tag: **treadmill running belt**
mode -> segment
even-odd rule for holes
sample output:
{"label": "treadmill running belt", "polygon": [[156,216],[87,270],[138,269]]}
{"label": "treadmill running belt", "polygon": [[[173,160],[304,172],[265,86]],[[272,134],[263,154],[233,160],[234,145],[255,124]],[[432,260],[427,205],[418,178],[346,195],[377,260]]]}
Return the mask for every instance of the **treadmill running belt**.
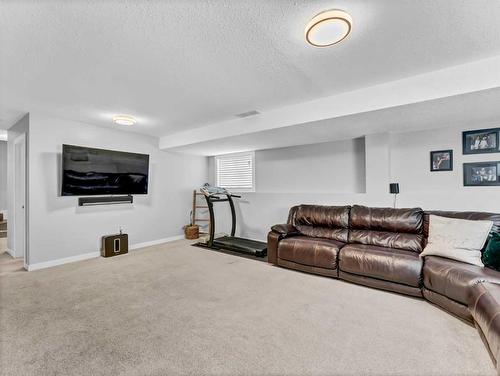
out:
{"label": "treadmill running belt", "polygon": [[267,255],[267,244],[263,242],[242,238],[227,236],[214,239],[213,244],[215,247],[220,248],[231,250],[238,252],[242,252],[255,255],[259,257],[263,257]]}

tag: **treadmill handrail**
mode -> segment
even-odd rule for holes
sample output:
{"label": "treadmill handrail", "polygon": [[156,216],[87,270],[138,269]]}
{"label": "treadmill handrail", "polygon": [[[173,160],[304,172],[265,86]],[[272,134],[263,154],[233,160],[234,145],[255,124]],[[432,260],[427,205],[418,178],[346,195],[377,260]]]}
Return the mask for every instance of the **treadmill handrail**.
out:
{"label": "treadmill handrail", "polygon": [[213,202],[221,202],[228,201],[229,199],[229,197],[241,198],[242,197],[238,195],[228,194],[223,194],[228,198],[221,198],[220,195],[222,194],[213,194],[205,196],[207,197]]}
{"label": "treadmill handrail", "polygon": [[[234,204],[232,197],[233,195],[228,192],[221,194],[215,194],[211,195],[204,191],[205,195],[204,196],[206,200],[209,211],[210,221],[209,235],[208,246],[213,247],[214,238],[215,234],[215,217],[213,207],[213,202],[229,202],[230,209],[231,213],[231,236],[235,236],[236,224],[236,214]],[[220,198],[223,194],[228,198]]]}

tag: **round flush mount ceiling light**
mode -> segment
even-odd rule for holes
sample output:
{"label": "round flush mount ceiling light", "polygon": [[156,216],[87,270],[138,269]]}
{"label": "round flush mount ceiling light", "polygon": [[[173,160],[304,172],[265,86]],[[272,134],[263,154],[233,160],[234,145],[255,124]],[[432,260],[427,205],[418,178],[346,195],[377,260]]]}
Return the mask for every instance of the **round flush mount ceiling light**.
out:
{"label": "round flush mount ceiling light", "polygon": [[333,45],[340,42],[348,36],[352,28],[352,17],[344,11],[335,9],[322,12],[313,17],[307,25],[305,29],[305,37],[308,43],[316,47],[325,47]]}
{"label": "round flush mount ceiling light", "polygon": [[129,126],[133,125],[136,123],[136,119],[134,117],[127,115],[118,115],[113,117],[113,123],[120,125]]}

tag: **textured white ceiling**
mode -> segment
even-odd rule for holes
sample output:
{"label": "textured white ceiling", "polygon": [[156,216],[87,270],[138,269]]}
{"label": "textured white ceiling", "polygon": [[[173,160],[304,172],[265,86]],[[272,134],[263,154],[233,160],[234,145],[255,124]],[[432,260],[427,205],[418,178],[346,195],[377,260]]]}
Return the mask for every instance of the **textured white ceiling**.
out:
{"label": "textured white ceiling", "polygon": [[[236,114],[255,109],[262,112],[284,106],[500,54],[500,2],[489,0],[336,0],[332,1],[320,0],[229,0],[139,1],[135,0],[15,1],[3,0],[0,5],[0,128],[6,128],[23,112],[42,110],[61,117],[110,127],[112,114],[127,113],[136,116],[139,122],[132,131],[161,136],[230,119]],[[303,26],[313,15],[328,8],[340,8],[349,12],[354,18],[353,33],[342,43],[329,49],[318,49],[303,43]]]}
{"label": "textured white ceiling", "polygon": [[[170,149],[227,137],[247,135],[267,130],[290,127],[296,125],[310,123],[395,107],[408,105],[496,88],[500,88],[500,56],[451,67],[373,86],[274,109],[252,117],[241,119],[234,119],[180,132],[174,134],[161,137],[159,143],[161,149]],[[500,91],[497,91],[498,95],[496,103],[500,103]],[[426,123],[421,123],[420,127],[426,127]]]}

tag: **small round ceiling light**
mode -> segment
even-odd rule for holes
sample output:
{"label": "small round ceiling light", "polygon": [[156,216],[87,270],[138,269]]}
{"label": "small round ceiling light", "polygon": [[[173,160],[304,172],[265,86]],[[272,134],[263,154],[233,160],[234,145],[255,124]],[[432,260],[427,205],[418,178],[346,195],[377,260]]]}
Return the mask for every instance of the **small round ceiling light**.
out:
{"label": "small round ceiling light", "polygon": [[322,12],[313,17],[307,25],[305,29],[305,37],[308,43],[316,47],[327,47],[338,43],[348,36],[352,28],[352,17],[344,11],[335,9]]}
{"label": "small round ceiling light", "polygon": [[120,125],[129,126],[136,124],[136,120],[134,117],[127,115],[118,115],[113,117],[113,123]]}

